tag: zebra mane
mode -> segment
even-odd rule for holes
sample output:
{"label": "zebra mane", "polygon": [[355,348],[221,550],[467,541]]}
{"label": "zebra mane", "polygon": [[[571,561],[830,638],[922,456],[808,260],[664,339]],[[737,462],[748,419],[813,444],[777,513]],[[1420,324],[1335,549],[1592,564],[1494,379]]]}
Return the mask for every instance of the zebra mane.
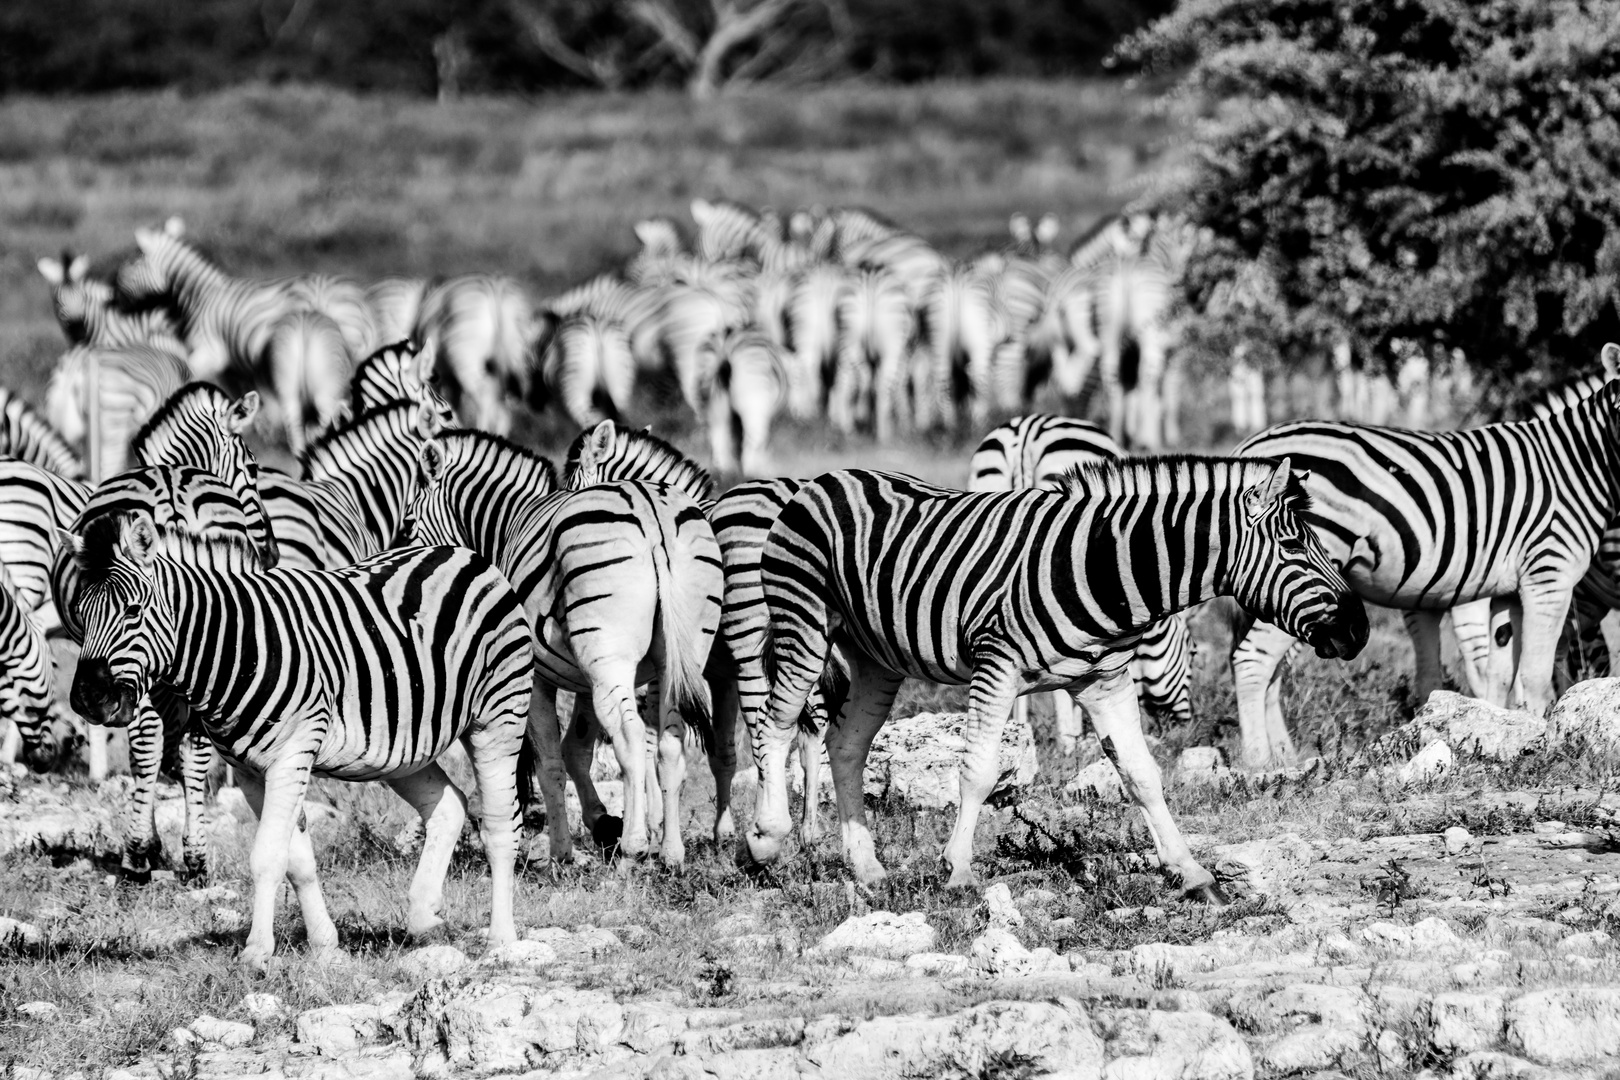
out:
{"label": "zebra mane", "polygon": [[129,450],[132,457],[139,458],[145,443],[154,433],[183,411],[194,407],[194,403],[209,405],[231,405],[230,397],[213,384],[200,381],[192,381],[183,386],[168,397],[138,430],[130,440]]}
{"label": "zebra mane", "polygon": [[[671,444],[649,432],[614,422],[615,445],[608,458],[615,465],[609,472],[614,480],[653,480],[681,490],[700,502],[714,499],[714,482],[708,471]],[[583,448],[593,429],[588,428],[581,431],[569,447],[563,475],[563,486],[571,487],[579,468]]]}
{"label": "zebra mane", "polygon": [[[214,531],[201,535],[159,525],[155,527],[157,539],[156,555],[171,562],[209,569],[242,573],[256,573],[261,569],[258,551],[249,537],[243,533]],[[122,554],[120,543],[124,524],[132,514],[129,510],[97,514],[84,524],[82,532],[83,544],[78,554],[78,564],[85,583],[105,580]]]}
{"label": "zebra mane", "polygon": [[[1171,454],[1097,461],[1073,467],[1058,478],[1060,491],[1073,496],[1115,499],[1156,495],[1162,497],[1197,482],[1200,474],[1207,477],[1226,473],[1234,478],[1234,487],[1244,487],[1262,482],[1281,464],[1280,460],[1268,458],[1236,458],[1190,454]],[[1305,513],[1310,509],[1311,499],[1297,469],[1292,471],[1284,497],[1289,508],[1296,513]]]}
{"label": "zebra mane", "polygon": [[393,402],[377,406],[339,426],[326,431],[307,447],[298,460],[303,475],[310,475],[312,467],[317,464],[334,469],[342,464],[334,459],[339,449],[353,439],[379,428],[393,427],[401,414],[407,427],[413,424],[419,405],[413,402]]}
{"label": "zebra mane", "polygon": [[545,495],[559,490],[558,471],[554,463],[537,452],[506,437],[489,432],[473,429],[451,429],[439,433],[434,439],[443,446],[459,441],[475,447],[490,447],[497,456],[509,455],[528,465],[538,468],[548,480],[544,490],[528,492],[528,494]]}
{"label": "zebra mane", "polygon": [[1121,212],[1116,211],[1102,216],[1093,222],[1075,238],[1068,249],[1068,259],[1072,262],[1075,257],[1083,252],[1110,227],[1122,221],[1124,216]]}

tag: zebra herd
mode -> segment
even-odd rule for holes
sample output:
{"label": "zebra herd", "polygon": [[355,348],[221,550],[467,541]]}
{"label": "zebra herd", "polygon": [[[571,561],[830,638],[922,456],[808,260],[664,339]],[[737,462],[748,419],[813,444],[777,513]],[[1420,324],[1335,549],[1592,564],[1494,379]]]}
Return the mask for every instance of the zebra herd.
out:
{"label": "zebra herd", "polygon": [[1143,213],[1105,217],[1061,255],[1056,217],[1012,217],[1010,245],[965,261],[948,258],[916,235],[859,208],[800,209],[786,216],[725,200],[692,202],[692,248],[673,218],[647,218],[634,228],[641,248],[622,268],[537,300],[509,275],[473,274],[437,279],[390,277],[367,285],[326,273],[262,280],[233,276],[188,236],[180,218],[134,233],[139,253],[104,280],[92,275],[87,257],[67,252],[37,262],[69,346],[50,380],[48,417],[71,441],[83,441],[94,369],[100,477],[121,472],[133,433],[169,395],[193,377],[264,395],[258,423],[284,441],[294,456],[345,417],[345,392],[358,361],[383,343],[411,338],[424,344],[446,398],[466,426],[502,435],[512,432],[515,408],[555,408],[577,427],[630,416],[639,382],[666,383],[707,429],[715,466],[728,475],[766,476],[771,427],[779,414],[826,422],[840,432],[868,430],[883,442],[903,431],[969,423],[981,431],[992,413],[1025,409],[1043,384],[1074,398],[1096,377],[1108,398],[1111,436],[1122,444],[1154,448],[1179,441],[1169,361],[1175,335],[1170,299],[1196,234],[1173,215]]}
{"label": "zebra herd", "polygon": [[[1226,457],[1128,457],[1128,441],[1164,437],[1174,412],[1159,400],[1169,333],[1134,307],[1152,288],[1122,287],[1117,311],[1089,291],[1087,328],[1114,326],[1141,351],[1135,387],[1107,383],[1123,361],[1118,343],[1051,336],[1051,372],[1096,361],[1117,404],[1115,432],[1064,416],[1021,415],[989,431],[971,459],[969,491],[861,469],[742,483],[721,493],[708,471],[658,436],[588,411],[562,467],[506,437],[501,410],[542,384],[599,405],[607,383],[551,378],[525,360],[460,366],[476,318],[444,314],[436,335],[374,347],[339,315],[384,309],[339,279],[306,278],[277,292],[229,281],[172,228],[141,232],[142,256],[118,272],[119,291],[175,297],[167,315],[138,331],[185,341],[187,374],[203,369],[228,387],[186,381],[143,408],[123,450],[129,466],[92,487],[67,441],[17,397],[0,400],[0,704],[31,766],[54,767],[77,739],[53,687],[50,634],[81,644],[69,704],[93,724],[129,728],[134,789],[123,860],[140,877],[159,859],[153,798],[166,750],[175,749],[187,802],[184,866],[206,870],[201,824],[210,758],[225,758],[262,823],[250,858],[255,900],[245,962],[268,962],[279,881],[293,883],[314,950],[336,947],[300,807],[312,776],[389,783],[422,817],[425,841],[409,896],[408,929],[421,934],[441,921],[443,878],[467,805],[440,761],[459,742],[473,763],[493,881],[491,944],[513,940],[512,886],[522,802],[543,800],[554,860],[573,854],[565,787],[572,780],[588,835],[625,856],[684,863],[680,802],[690,752],[701,743],[716,781],[715,841],[737,837],[730,801],[739,731],[746,732],[759,789],[738,856],[756,865],[781,859],[792,824],[785,768],[795,742],[810,794],[825,745],[846,861],[863,883],[885,876],[864,813],[866,757],[905,677],[969,687],[958,820],[942,855],[952,884],[971,885],[973,828],[996,777],[1001,731],[1024,694],[1061,691],[1060,732],[1072,745],[1082,710],[1148,822],[1161,862],[1190,894],[1221,896],[1170,816],[1140,722],[1143,708],[1191,717],[1189,607],[1227,595],[1244,611],[1232,654],[1246,764],[1293,758],[1275,675],[1297,641],[1328,659],[1353,659],[1368,641],[1367,602],[1403,610],[1417,650],[1419,693],[1439,684],[1439,618],[1450,610],[1475,692],[1545,710],[1553,698],[1561,628],[1572,607],[1585,630],[1620,605],[1620,382],[1612,381],[1620,346],[1604,347],[1600,372],[1549,396],[1536,419],[1444,434],[1308,421],[1266,430]],[[855,280],[901,292],[922,333],[952,336],[949,364],[902,364],[903,404],[877,358],[845,364],[847,319],[828,340],[803,330],[778,341],[754,319],[699,336],[677,318],[661,324],[661,361],[691,405],[708,407],[717,365],[733,398],[724,425],[750,454],[748,341],[780,366],[772,394],[830,422],[982,421],[1004,379],[997,359],[1034,353],[974,337],[962,312],[1013,293],[860,212],[806,213],[777,224],[734,204],[697,203],[698,250],[687,255],[671,222],[642,224],[643,251],[620,278],[599,279],[540,310],[595,346],[622,335],[639,370],[632,311],[650,283],[693,304],[764,303],[768,266],[783,270],[779,309],[851,306]],[[292,414],[279,381],[243,359],[305,352],[324,318],[337,327],[325,348],[364,355],[339,384],[297,377]],[[422,311],[494,310],[504,285],[389,287],[390,328],[421,328]],[[126,333],[141,316],[75,299],[95,292],[81,262],[63,257],[56,308],[91,334]],[[301,438],[298,476],[261,469],[244,437],[266,407],[259,381]],[[1123,218],[1113,259],[1188,242],[1173,222]],[[610,742],[624,778],[624,815],[609,815],[589,770],[596,742]],[[803,802],[798,836],[810,844],[822,831],[813,795]],[[795,264],[772,244],[836,255]],[[1025,240],[1049,247],[1054,229],[1025,223]],[[1042,259],[1044,249],[1001,257],[1003,269]],[[822,353],[804,365],[791,348],[808,340]]]}

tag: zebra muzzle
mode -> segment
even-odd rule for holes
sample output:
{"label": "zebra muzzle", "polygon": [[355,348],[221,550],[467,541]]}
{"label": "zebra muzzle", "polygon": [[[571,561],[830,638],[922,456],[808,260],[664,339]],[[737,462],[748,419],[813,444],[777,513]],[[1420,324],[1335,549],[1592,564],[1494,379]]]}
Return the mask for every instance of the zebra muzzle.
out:
{"label": "zebra muzzle", "polygon": [[1348,660],[1359,654],[1367,642],[1370,630],[1366,609],[1359,596],[1351,593],[1340,598],[1335,609],[1328,613],[1305,638],[1320,658]]}
{"label": "zebra muzzle", "polygon": [[139,696],[138,690],[131,682],[114,678],[110,665],[105,659],[81,660],[75,676],[69,701],[73,709],[90,722],[109,727],[128,727],[134,715],[136,701]]}

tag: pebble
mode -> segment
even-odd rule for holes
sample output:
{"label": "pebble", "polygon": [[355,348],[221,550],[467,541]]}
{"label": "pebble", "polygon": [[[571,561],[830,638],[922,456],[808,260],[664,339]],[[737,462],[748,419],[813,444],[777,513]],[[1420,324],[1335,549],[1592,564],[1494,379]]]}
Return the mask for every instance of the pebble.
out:
{"label": "pebble", "polygon": [[1475,840],[1471,833],[1465,828],[1458,826],[1453,826],[1446,829],[1443,835],[1445,847],[1448,854],[1453,856],[1460,855],[1468,851],[1474,846]]}
{"label": "pebble", "polygon": [[45,1001],[32,1001],[17,1006],[17,1012],[23,1016],[36,1021],[49,1021],[57,1019],[61,1012],[60,1007],[53,1002]]}
{"label": "pebble", "polygon": [[255,1021],[261,1021],[278,1017],[283,1013],[284,1007],[280,998],[273,994],[260,992],[247,994],[242,1000],[240,1006],[243,1012]]}

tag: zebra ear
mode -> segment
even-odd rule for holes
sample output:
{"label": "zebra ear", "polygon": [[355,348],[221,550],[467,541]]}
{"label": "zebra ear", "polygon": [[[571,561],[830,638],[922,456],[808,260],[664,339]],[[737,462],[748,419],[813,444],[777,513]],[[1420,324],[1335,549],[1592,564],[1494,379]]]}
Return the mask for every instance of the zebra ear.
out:
{"label": "zebra ear", "polygon": [[1292,473],[1291,462],[1290,458],[1284,457],[1265,486],[1259,502],[1260,507],[1268,507],[1280,500],[1287,491]]}
{"label": "zebra ear", "polygon": [[1602,366],[1605,379],[1612,380],[1620,373],[1620,345],[1610,342],[1604,345],[1600,354],[1600,362]]}
{"label": "zebra ear", "polygon": [[169,236],[176,238],[181,237],[184,233],[185,227],[182,218],[177,215],[173,215],[166,220],[163,227],[164,232]]}
{"label": "zebra ear", "polygon": [[143,254],[151,255],[161,241],[163,234],[156,230],[143,227],[138,227],[135,231],[135,237],[137,245]]}
{"label": "zebra ear", "polygon": [[660,239],[658,232],[657,223],[650,219],[645,219],[635,223],[633,227],[634,233],[644,248],[653,247]]}
{"label": "zebra ear", "polygon": [[612,447],[615,433],[615,422],[610,419],[603,419],[592,430],[586,441],[584,450],[591,453],[598,459],[606,456]]}
{"label": "zebra ear", "polygon": [[1060,231],[1060,223],[1056,214],[1048,213],[1041,217],[1034,230],[1035,239],[1042,245],[1050,245],[1055,242]]}
{"label": "zebra ear", "polygon": [[260,406],[260,399],[257,391],[249,391],[229,405],[225,418],[225,427],[231,434],[239,436],[245,431],[258,413]]}
{"label": "zebra ear", "polygon": [[144,511],[135,511],[125,520],[121,528],[120,547],[124,554],[143,567],[149,567],[153,560],[157,543],[156,529],[151,516]]}
{"label": "zebra ear", "polygon": [[81,254],[72,259],[66,270],[67,279],[72,282],[77,283],[85,279],[89,270],[89,261],[88,256]]}
{"label": "zebra ear", "polygon": [[444,472],[446,463],[443,447],[434,439],[430,438],[423,443],[418,452],[418,480],[421,487],[427,489],[435,485]]}
{"label": "zebra ear", "polygon": [[694,198],[690,205],[690,212],[694,222],[701,226],[705,225],[713,216],[713,207],[708,201],[700,198]]}
{"label": "zebra ear", "polygon": [[437,355],[437,339],[429,339],[417,348],[414,365],[414,374],[424,387],[430,383],[436,365]]}
{"label": "zebra ear", "polygon": [[80,535],[59,526],[55,528],[55,537],[58,547],[68,550],[76,561],[81,558],[85,548],[85,541]]}
{"label": "zebra ear", "polygon": [[1033,235],[1032,227],[1028,216],[1021,212],[1013,214],[1009,220],[1009,231],[1015,242],[1022,244],[1029,242]]}
{"label": "zebra ear", "polygon": [[36,265],[43,278],[53,287],[60,287],[66,282],[66,272],[61,261],[54,257],[46,256],[39,259]]}
{"label": "zebra ear", "polygon": [[414,425],[417,434],[425,440],[432,440],[437,433],[439,426],[439,418],[437,410],[432,401],[424,401],[419,404]]}

